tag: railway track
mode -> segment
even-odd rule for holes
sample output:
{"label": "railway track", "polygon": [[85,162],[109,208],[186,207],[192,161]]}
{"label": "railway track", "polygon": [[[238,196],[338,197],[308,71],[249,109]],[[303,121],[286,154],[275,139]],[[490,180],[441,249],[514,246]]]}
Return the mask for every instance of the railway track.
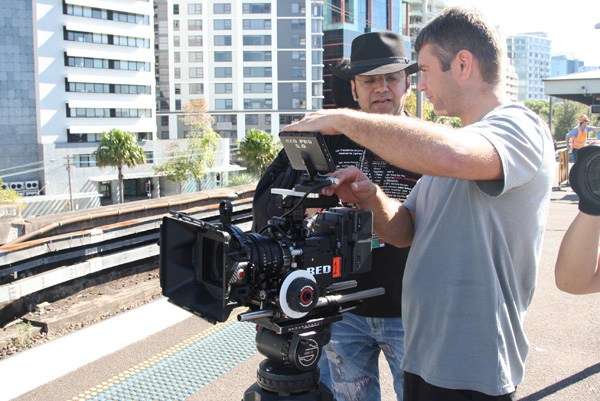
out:
{"label": "railway track", "polygon": [[[158,240],[160,225],[164,216],[160,215],[111,224],[87,230],[30,241],[0,248],[0,326],[15,317],[15,309],[25,309],[29,307],[23,299],[30,296],[37,301],[35,294],[57,287],[69,282],[96,274],[101,274],[115,271],[121,266],[146,263],[153,258],[157,259],[159,252]],[[251,199],[234,201],[233,223],[249,230],[252,219],[252,210]],[[210,222],[218,222],[218,205],[211,205],[195,211],[187,211],[191,216]],[[10,305],[21,302],[20,307],[11,309]]]}

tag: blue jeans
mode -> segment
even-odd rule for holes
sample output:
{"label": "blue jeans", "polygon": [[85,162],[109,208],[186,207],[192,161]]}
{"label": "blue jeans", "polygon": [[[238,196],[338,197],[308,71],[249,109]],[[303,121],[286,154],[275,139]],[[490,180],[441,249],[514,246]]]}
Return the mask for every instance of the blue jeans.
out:
{"label": "blue jeans", "polygon": [[345,313],[342,321],[337,322],[332,325],[332,335],[330,343],[325,346],[319,365],[321,372],[321,380],[333,393],[336,401],[379,401],[381,397],[378,361],[382,350],[390,368],[397,400],[402,401],[403,395],[403,381],[402,360],[404,353],[404,331],[401,318],[376,318],[359,316],[351,313]]}

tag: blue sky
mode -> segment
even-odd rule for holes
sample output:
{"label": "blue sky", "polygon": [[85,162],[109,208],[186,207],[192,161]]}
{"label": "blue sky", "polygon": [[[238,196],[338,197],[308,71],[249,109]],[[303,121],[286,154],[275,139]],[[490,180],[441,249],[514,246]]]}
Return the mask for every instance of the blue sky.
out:
{"label": "blue sky", "polygon": [[586,65],[600,65],[600,29],[594,29],[594,25],[600,22],[600,0],[571,0],[565,1],[547,0],[446,0],[447,5],[457,5],[477,8],[491,23],[500,28],[500,32],[505,36],[517,33],[540,31],[548,33],[552,42],[552,55],[564,54],[583,60]]}

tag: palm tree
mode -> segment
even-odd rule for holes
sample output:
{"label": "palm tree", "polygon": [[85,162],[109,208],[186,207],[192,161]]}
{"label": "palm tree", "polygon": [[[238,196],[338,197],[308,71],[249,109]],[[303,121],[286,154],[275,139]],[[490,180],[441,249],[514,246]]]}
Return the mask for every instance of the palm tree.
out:
{"label": "palm tree", "polygon": [[124,166],[131,167],[145,163],[145,157],[143,148],[138,145],[133,134],[117,129],[113,129],[103,135],[97,150],[94,153],[97,166],[102,167],[112,166],[117,168],[118,172],[119,199],[119,203],[124,203],[123,178],[123,173],[122,171]]}

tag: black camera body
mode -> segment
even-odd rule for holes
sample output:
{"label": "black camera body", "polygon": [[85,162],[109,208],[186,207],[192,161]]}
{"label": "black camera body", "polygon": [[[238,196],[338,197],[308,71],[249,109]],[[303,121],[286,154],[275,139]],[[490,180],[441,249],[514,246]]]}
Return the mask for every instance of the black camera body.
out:
{"label": "black camera body", "polygon": [[[222,202],[220,206],[220,224],[211,224],[195,219],[184,213],[176,213],[163,219],[160,244],[160,279],[163,294],[172,302],[214,323],[227,320],[233,308],[246,305],[250,310],[241,320],[254,320],[265,326],[290,320],[308,320],[316,315],[311,311],[334,303],[328,296],[355,287],[357,283],[348,284],[355,274],[368,272],[371,267],[372,215],[370,211],[340,206],[337,197],[327,197],[319,194],[321,188],[331,185],[335,180],[323,174],[334,170],[333,161],[319,133],[282,133],[280,137],[293,169],[305,170],[303,180],[293,189],[271,189],[280,198],[283,215],[271,219],[259,233],[245,233],[231,222],[233,209],[230,202]],[[321,210],[306,218],[306,208]],[[339,312],[336,308],[335,313],[319,313],[333,316]],[[276,331],[283,331],[278,325]]]}
{"label": "black camera body", "polygon": [[227,220],[230,204],[224,202],[221,206],[221,224],[209,224],[182,214],[165,217],[161,229],[161,252],[160,275],[163,292],[172,302],[212,322],[226,321],[232,309],[238,306],[248,306],[252,310],[270,311],[273,320],[299,319],[304,317],[317,306],[319,297],[327,295],[327,290],[333,283],[347,280],[355,273],[370,271],[372,226],[372,216],[370,212],[353,208],[337,207],[319,212],[308,219],[298,220],[295,214],[282,219],[275,219],[263,234],[243,232]]}

